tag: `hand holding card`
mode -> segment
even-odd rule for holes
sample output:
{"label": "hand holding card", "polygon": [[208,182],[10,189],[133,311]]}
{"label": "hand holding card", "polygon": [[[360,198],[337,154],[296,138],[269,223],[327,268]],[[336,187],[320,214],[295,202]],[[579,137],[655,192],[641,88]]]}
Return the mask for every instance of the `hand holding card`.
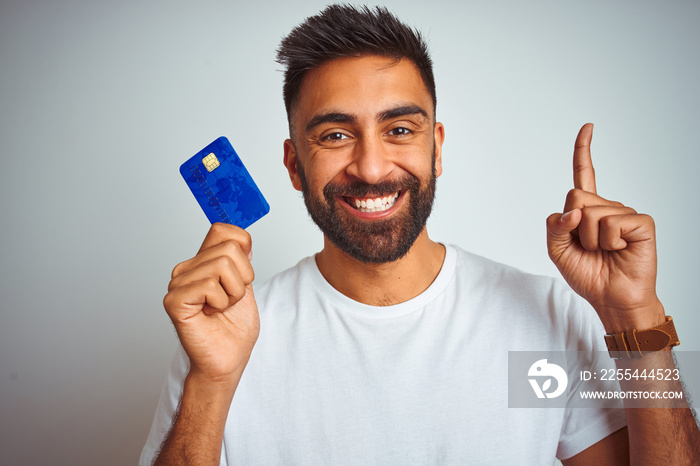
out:
{"label": "hand holding card", "polygon": [[227,139],[221,136],[180,166],[181,173],[212,225],[199,250],[195,256],[176,265],[172,272],[167,294],[162,302],[172,322],[191,365],[185,383],[185,390],[194,393],[209,393],[213,390],[228,393],[229,401],[246,365],[259,334],[259,316],[252,286],[255,274],[251,262],[252,238],[244,229],[269,212],[269,206]]}
{"label": "hand holding card", "polygon": [[211,223],[219,222],[232,224],[244,229],[249,226],[269,212],[269,205],[248,172],[237,154],[226,137],[220,137],[182,164],[180,168],[180,172],[187,183],[190,189]]}

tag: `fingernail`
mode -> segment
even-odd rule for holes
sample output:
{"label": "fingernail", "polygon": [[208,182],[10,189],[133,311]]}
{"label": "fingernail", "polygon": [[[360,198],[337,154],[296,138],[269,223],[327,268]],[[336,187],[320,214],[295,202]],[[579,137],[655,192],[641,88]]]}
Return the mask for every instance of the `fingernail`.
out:
{"label": "fingernail", "polygon": [[249,261],[252,261],[253,253],[252,254],[252,250],[251,248],[250,253],[249,251],[247,258],[248,256]]}
{"label": "fingernail", "polygon": [[572,212],[573,211],[571,211],[564,213],[560,218],[560,222],[562,223],[566,223],[568,220]]}

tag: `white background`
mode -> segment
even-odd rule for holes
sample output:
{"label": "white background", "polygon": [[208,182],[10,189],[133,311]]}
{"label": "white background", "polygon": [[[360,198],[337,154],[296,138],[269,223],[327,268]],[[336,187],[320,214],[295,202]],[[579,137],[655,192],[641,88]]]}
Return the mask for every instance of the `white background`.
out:
{"label": "white background", "polygon": [[[0,449],[4,464],[134,464],[143,445],[176,339],[161,303],[173,265],[194,255],[209,225],[178,173],[179,165],[218,136],[227,135],[271,204],[271,214],[249,229],[254,239],[254,265],[260,281],[321,248],[321,236],[306,214],[301,198],[291,187],[282,164],[282,144],[287,132],[281,93],[282,72],[273,59],[278,42],[295,25],[326,5],[317,1],[63,1],[3,0],[0,6],[0,208],[2,227],[0,246]],[[700,256],[694,237],[698,232],[698,160],[700,3],[688,1],[435,1],[387,1],[391,10],[426,34],[433,54],[438,90],[438,119],[445,123],[444,173],[438,182],[436,208],[428,226],[432,237],[535,273],[556,274],[545,253],[544,219],[561,208],[571,181],[571,148],[580,125],[595,122],[593,153],[600,195],[621,201],[655,217],[659,239],[658,293],[677,324],[683,350],[700,350],[696,269]],[[700,394],[700,381],[688,382]]]}

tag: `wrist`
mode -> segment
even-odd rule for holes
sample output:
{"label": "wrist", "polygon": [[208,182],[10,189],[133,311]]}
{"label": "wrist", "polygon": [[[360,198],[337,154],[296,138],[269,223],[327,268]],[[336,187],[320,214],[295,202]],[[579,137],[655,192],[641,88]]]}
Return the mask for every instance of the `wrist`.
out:
{"label": "wrist", "polygon": [[664,323],[658,326],[639,331],[636,329],[605,335],[605,340],[608,351],[611,357],[615,359],[624,358],[641,358],[648,352],[654,352],[665,351],[671,347],[680,344],[673,320],[670,316],[667,316]]}
{"label": "wrist", "polygon": [[656,301],[647,305],[628,310],[610,309],[605,308],[600,310],[596,309],[607,334],[619,333],[635,329],[638,330],[644,330],[656,327],[664,323],[666,319],[665,311],[663,306],[660,301]]}
{"label": "wrist", "polygon": [[185,387],[188,387],[191,391],[196,392],[199,396],[211,399],[220,398],[225,398],[230,395],[232,397],[236,389],[241,376],[235,373],[230,375],[213,377],[200,372],[192,367],[185,378]]}

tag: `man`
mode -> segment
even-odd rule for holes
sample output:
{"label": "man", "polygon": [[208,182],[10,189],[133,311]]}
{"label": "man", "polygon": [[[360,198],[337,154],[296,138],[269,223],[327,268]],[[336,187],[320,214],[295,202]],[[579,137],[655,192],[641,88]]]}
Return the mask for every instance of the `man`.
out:
{"label": "man", "polygon": [[[602,335],[654,328],[666,322],[664,310],[655,293],[656,256],[653,221],[630,208],[597,196],[590,156],[591,125],[585,125],[577,136],[574,154],[574,189],[568,195],[563,214],[553,214],[547,221],[549,254],[570,286],[593,306],[595,312],[565,287],[548,278],[531,276],[429,239],[425,224],[431,210],[436,180],[442,173],[443,125],[435,120],[436,97],[431,61],[420,36],[383,9],[372,10],[333,5],[295,29],[282,43],[277,57],[286,67],[284,94],[291,136],[284,144],[284,162],[294,188],[303,192],[308,211],[325,235],[322,251],[252,290],[251,239],[245,231],[229,225],[213,224],[196,257],[175,266],[164,305],[176,328],[183,349],[176,358],[141,459],[146,465],[157,455],[156,464],[550,464],[556,455],[569,464],[645,462],[649,464],[691,464],[698,461],[698,432],[690,409],[508,409],[506,387],[508,350],[582,351],[593,357],[604,348]],[[618,368],[673,367],[668,344],[649,357],[619,360]]]}

